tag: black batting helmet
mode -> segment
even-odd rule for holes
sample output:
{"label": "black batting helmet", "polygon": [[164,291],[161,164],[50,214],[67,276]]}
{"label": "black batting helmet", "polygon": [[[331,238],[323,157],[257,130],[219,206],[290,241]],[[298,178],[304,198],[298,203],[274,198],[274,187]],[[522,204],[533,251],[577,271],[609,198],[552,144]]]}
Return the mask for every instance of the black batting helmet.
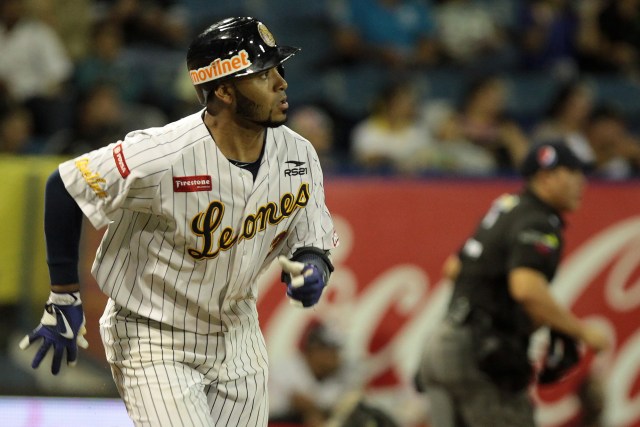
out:
{"label": "black batting helmet", "polygon": [[210,26],[196,37],[190,45],[187,54],[187,67],[201,103],[206,104],[208,93],[211,88],[209,84],[219,82],[225,79],[249,75],[279,66],[301,49],[289,46],[278,46],[272,34],[263,23],[251,17],[234,17],[222,20]]}

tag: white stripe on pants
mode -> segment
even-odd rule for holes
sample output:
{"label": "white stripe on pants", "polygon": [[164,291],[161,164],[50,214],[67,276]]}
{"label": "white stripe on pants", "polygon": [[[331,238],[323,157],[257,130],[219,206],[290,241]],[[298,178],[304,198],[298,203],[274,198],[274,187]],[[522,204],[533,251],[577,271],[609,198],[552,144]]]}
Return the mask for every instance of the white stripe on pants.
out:
{"label": "white stripe on pants", "polygon": [[117,306],[110,300],[101,321],[101,333],[107,357],[117,388],[136,427],[173,427],[266,426],[268,417],[267,374],[267,357],[263,338],[256,320],[228,332],[203,335],[177,330],[163,324],[139,317]]}

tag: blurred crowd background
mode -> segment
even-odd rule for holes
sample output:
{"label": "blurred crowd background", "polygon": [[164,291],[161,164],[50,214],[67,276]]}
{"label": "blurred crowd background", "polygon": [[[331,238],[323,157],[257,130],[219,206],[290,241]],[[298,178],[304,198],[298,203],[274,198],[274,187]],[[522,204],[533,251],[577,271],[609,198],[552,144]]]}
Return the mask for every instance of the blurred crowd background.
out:
{"label": "blurred crowd background", "polygon": [[280,0],[2,0],[0,15],[0,153],[70,156],[119,140],[129,131],[163,124],[200,109],[186,71],[185,56],[190,39],[213,22],[231,15],[252,15],[264,21],[280,43],[302,47],[302,51],[286,64],[291,126],[317,146],[327,174],[373,174],[489,176],[514,174],[526,146],[539,139],[563,138],[594,166],[596,176],[617,181],[640,176],[640,2],[636,0],[318,0],[311,2]]}

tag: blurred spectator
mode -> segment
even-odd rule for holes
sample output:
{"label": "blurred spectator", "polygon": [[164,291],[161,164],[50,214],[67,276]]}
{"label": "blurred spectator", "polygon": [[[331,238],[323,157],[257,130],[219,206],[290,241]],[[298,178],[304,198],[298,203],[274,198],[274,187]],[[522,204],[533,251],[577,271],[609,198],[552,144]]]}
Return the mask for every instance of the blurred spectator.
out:
{"label": "blurred spectator", "polygon": [[75,61],[84,56],[87,52],[89,45],[89,36],[92,19],[91,12],[92,0],[27,0],[29,9],[37,19],[41,20],[46,23],[57,33],[71,58]]}
{"label": "blurred spectator", "polygon": [[320,108],[310,105],[293,110],[287,125],[293,130],[311,142],[317,152],[324,174],[338,173],[342,164],[339,153],[336,152],[334,144],[334,124],[332,118]]}
{"label": "blurred spectator", "polygon": [[33,121],[29,111],[21,107],[16,107],[5,112],[0,118],[0,153],[20,154],[28,152],[32,149],[34,144],[33,131]]}
{"label": "blurred spectator", "polygon": [[410,82],[405,81],[391,83],[381,91],[370,115],[355,125],[351,138],[351,149],[355,162],[366,170],[375,171],[383,171],[389,168],[393,171],[405,173],[417,173],[430,168],[438,168],[438,152],[436,144],[420,119],[417,94]]}
{"label": "blurred spectator", "polygon": [[452,64],[465,66],[486,71],[497,71],[507,69],[513,65],[515,57],[507,36],[491,14],[483,6],[475,0],[440,0],[436,12],[437,37],[444,55]]}
{"label": "blurred spectator", "polygon": [[347,395],[359,390],[361,380],[358,370],[345,361],[342,354],[343,338],[339,332],[324,324],[317,322],[312,322],[302,338],[301,351],[286,359],[275,361],[269,378],[270,421],[299,423],[307,427],[322,427],[332,415],[333,410],[343,402]]}
{"label": "blurred spectator", "polygon": [[59,154],[77,154],[87,152],[122,139],[130,130],[159,126],[167,120],[164,115],[151,107],[123,103],[116,88],[107,84],[101,84],[95,86],[85,94],[79,103],[73,128],[56,134],[48,143],[47,152]]}
{"label": "blurred spectator", "polygon": [[624,116],[616,110],[605,106],[595,110],[590,116],[586,129],[585,135],[592,151],[591,155],[594,160],[594,172],[595,176],[607,179],[616,180],[626,179],[638,174],[640,170],[640,140],[629,132]]}
{"label": "blurred spectator", "polygon": [[433,16],[428,2],[416,0],[342,0],[341,7],[336,8],[335,30],[335,43],[339,60],[345,62],[372,62],[400,69],[409,67],[433,65],[437,60],[437,45],[435,40]]}
{"label": "blurred spectator", "polygon": [[172,65],[184,61],[184,52],[189,34],[188,24],[189,20],[187,9],[180,0],[96,0],[94,10],[99,21],[106,21],[120,29],[124,41],[122,58],[118,60],[124,62],[131,75],[139,76],[134,85],[140,92],[137,97],[139,102],[159,108],[168,116],[173,117],[181,112],[176,110],[176,93],[172,90],[167,90],[176,80],[176,68]]}
{"label": "blurred spectator", "polygon": [[175,48],[183,46],[186,42],[188,34],[186,9],[181,6],[179,0],[96,0],[96,8],[98,15],[121,27],[123,31],[126,45],[132,47],[154,46],[168,48]]}
{"label": "blurred spectator", "polygon": [[640,0],[616,0],[604,1],[586,0],[581,3],[580,43],[581,53],[581,68],[586,71],[597,72],[622,72],[626,74],[637,76],[640,57]]}
{"label": "blurred spectator", "polygon": [[31,111],[34,119],[35,133],[39,136],[46,136],[68,125],[69,119],[66,114],[69,106],[69,97],[66,93],[65,85],[72,71],[72,64],[57,34],[45,23],[29,17],[25,10],[25,0],[3,0],[0,4],[0,90],[14,102],[24,105]]}
{"label": "blurred spectator", "polygon": [[589,163],[593,161],[591,150],[585,134],[585,128],[594,105],[594,94],[592,88],[584,81],[570,81],[559,88],[555,95],[545,116],[534,128],[532,132],[533,139],[537,141],[546,141],[556,139],[563,139],[585,163]]}
{"label": "blurred spectator", "polygon": [[[457,110],[441,115],[440,121],[432,124],[436,135],[440,141],[457,142],[456,148],[469,161],[468,172],[503,172],[512,173],[520,162],[528,148],[529,142],[525,134],[517,122],[508,118],[505,111],[506,107],[507,88],[503,79],[496,75],[481,76],[470,83]],[[470,149],[469,143],[474,145],[476,149]]]}
{"label": "blurred spectator", "polygon": [[188,72],[186,72],[186,63],[180,63],[178,67],[175,68],[174,79],[172,83],[168,88],[171,93],[174,100],[174,106],[173,113],[179,117],[193,113],[203,108],[198,99]]}
{"label": "blurred spectator", "polygon": [[448,101],[435,100],[426,103],[423,113],[426,127],[437,142],[440,151],[442,172],[470,176],[481,176],[494,174],[496,170],[496,162],[492,153],[485,148],[477,145],[464,137],[456,119],[457,113],[454,107]]}
{"label": "blurred spectator", "polygon": [[133,102],[138,100],[141,95],[142,87],[139,77],[133,71],[123,56],[123,37],[121,28],[109,21],[99,21],[92,27],[91,47],[87,56],[78,62],[76,66],[74,81],[79,92],[83,94],[89,91],[97,84],[109,84],[118,89],[121,99],[126,102]]}
{"label": "blurred spectator", "polygon": [[576,54],[576,43],[578,24],[578,16],[573,7],[571,0],[532,0],[523,6],[520,18],[520,31],[518,39],[521,55],[521,67],[526,70],[543,71],[548,71],[558,78],[566,78],[574,76],[577,72]]}

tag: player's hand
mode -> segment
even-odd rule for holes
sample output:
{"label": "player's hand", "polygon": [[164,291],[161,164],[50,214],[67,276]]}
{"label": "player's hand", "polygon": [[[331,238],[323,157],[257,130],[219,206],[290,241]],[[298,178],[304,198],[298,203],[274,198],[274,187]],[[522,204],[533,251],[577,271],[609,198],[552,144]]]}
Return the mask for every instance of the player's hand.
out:
{"label": "player's hand", "polygon": [[78,347],[87,348],[89,344],[83,336],[86,332],[84,316],[79,292],[69,293],[51,293],[46,305],[40,324],[20,341],[19,346],[23,351],[36,341],[42,339],[41,345],[32,362],[32,368],[37,368],[51,347],[53,347],[54,353],[51,370],[54,375],[59,373],[65,348],[67,352],[67,365],[76,366]]}
{"label": "player's hand", "polygon": [[300,262],[290,260],[284,256],[280,256],[278,259],[284,273],[283,280],[287,287],[287,294],[292,304],[304,307],[310,307],[316,304],[319,300],[326,284],[323,275],[314,264],[304,264]]}

